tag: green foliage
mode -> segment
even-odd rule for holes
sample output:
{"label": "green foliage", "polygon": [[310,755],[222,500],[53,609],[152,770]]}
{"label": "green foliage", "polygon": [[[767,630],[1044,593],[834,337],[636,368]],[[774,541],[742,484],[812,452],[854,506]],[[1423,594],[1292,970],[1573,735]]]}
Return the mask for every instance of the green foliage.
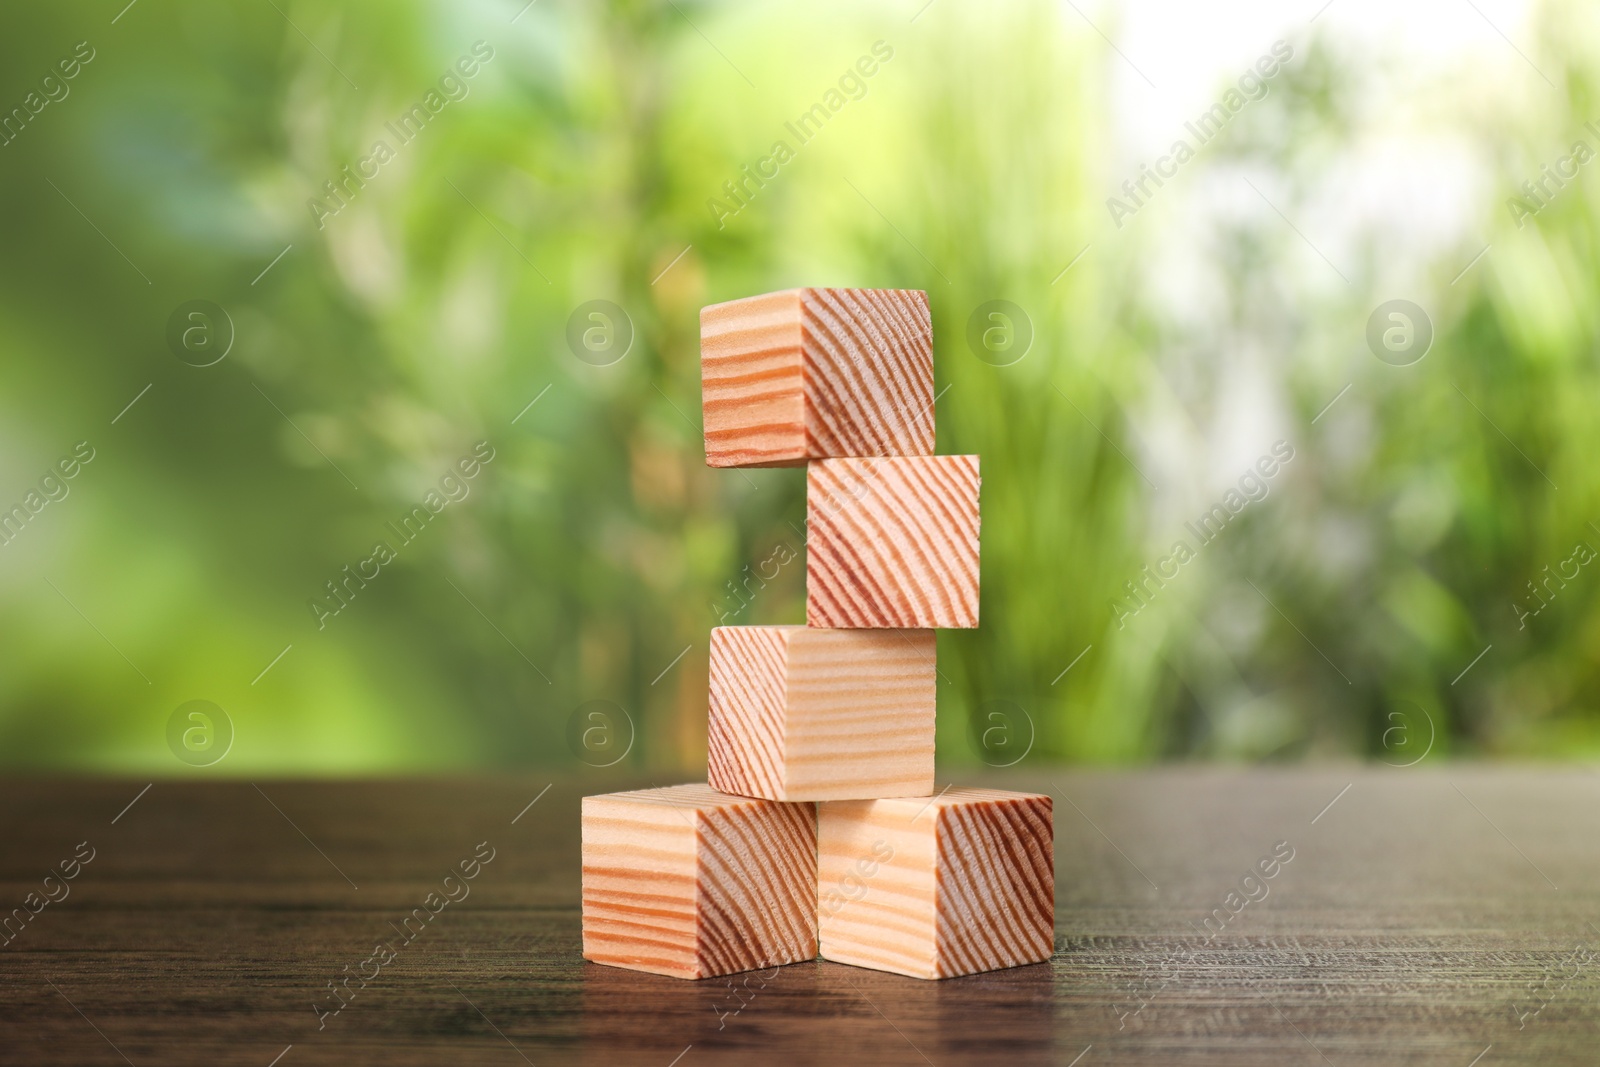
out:
{"label": "green foliage", "polygon": [[[934,309],[938,450],[983,457],[983,627],[940,635],[940,759],[976,762],[968,724],[996,699],[1021,705],[1038,728],[1033,758],[1114,761],[1385,752],[1395,710],[1435,724],[1434,753],[1565,754],[1597,749],[1595,568],[1586,567],[1523,629],[1509,604],[1583,540],[1599,548],[1594,293],[1600,273],[1592,168],[1520,230],[1493,193],[1481,210],[1489,257],[1452,283],[1477,247],[1451,247],[1407,295],[1386,291],[1382,234],[1366,234],[1339,284],[1272,210],[1210,219],[1196,256],[1218,297],[1208,318],[1175,312],[1159,285],[1175,224],[1213,182],[1246,172],[1290,219],[1312,216],[1338,146],[1361,130],[1359,69],[1328,49],[1315,48],[1124,230],[1109,226],[1104,204],[1128,170],[1115,162],[1107,91],[1117,59],[1071,10],[938,4],[921,14],[892,5],[383,4],[351,0],[332,5],[139,4],[120,14],[80,2],[15,11],[0,39],[1,101],[16,103],[82,39],[96,56],[0,153],[0,191],[12,209],[3,252],[0,506],[10,507],[81,440],[96,455],[1,553],[0,762],[10,766],[177,774],[164,724],[185,700],[215,700],[237,727],[222,773],[403,771],[568,764],[567,718],[585,700],[614,700],[635,723],[634,766],[694,769],[703,759],[707,637],[750,568],[803,541],[803,474],[704,468],[699,424],[698,308],[795,284],[925,288]],[[1201,481],[1182,441],[1226,438],[1242,407],[1231,354],[1256,350],[1264,435],[1226,453],[1264,454],[1280,436],[1297,450],[1271,489],[1130,618],[1111,607],[1238,474],[1224,463]],[[1498,165],[1488,183],[1508,196],[1591,120],[1594,31],[1574,4],[1544,12],[1549,68],[1567,71],[1563,97],[1453,117]],[[1438,331],[1428,358],[1406,369],[1378,363],[1361,341],[1370,310],[1396,294],[1424,303]],[[222,363],[192,367],[168,350],[168,316],[195,298],[225,307],[237,337]],[[1027,357],[1003,368],[979,360],[966,342],[970,315],[995,298],[1022,306],[1035,336]],[[619,363],[594,367],[568,349],[568,318],[592,299],[625,308],[635,339]],[[727,622],[800,622],[803,566],[793,562]],[[404,144],[390,128],[481,42],[494,53]],[[804,144],[788,127],[877,51],[876,69]],[[740,206],[725,190],[781,140],[794,154]],[[408,542],[393,530],[449,476],[465,489]],[[338,602],[328,591],[382,542],[395,556]],[[383,141],[394,156],[336,199],[326,190]],[[469,479],[458,465],[486,440],[494,457]]]}

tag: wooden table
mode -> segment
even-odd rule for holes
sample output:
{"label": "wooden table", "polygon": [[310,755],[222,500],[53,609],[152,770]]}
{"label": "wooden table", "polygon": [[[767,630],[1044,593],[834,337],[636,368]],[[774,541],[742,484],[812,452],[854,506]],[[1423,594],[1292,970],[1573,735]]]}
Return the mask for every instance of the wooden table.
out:
{"label": "wooden table", "polygon": [[[453,782],[183,782],[27,781],[1,784],[0,907],[41,908],[0,951],[0,1062],[24,1064],[490,1064],[925,1063],[1481,1064],[1600,1063],[1600,777],[1582,770],[1461,768],[1171,769],[1144,772],[1031,774],[980,782],[1056,795],[1057,953],[1048,964],[934,983],[815,962],[738,980],[679,981],[590,965],[579,959],[578,797],[655,782],[594,777]],[[1240,881],[1275,850],[1294,854],[1270,880]],[[473,853],[493,855],[468,884],[444,878]],[[348,1005],[337,1014],[330,984],[355,973]],[[69,882],[50,872],[93,849]],[[471,894],[428,911],[429,893]]]}

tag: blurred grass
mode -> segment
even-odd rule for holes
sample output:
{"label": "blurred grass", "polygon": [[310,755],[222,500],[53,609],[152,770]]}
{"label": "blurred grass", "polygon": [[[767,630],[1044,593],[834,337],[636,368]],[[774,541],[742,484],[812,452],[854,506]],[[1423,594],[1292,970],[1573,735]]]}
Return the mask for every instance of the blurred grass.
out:
{"label": "blurred grass", "polygon": [[[698,434],[698,310],[703,304],[805,283],[925,288],[934,307],[939,451],[983,456],[983,627],[940,634],[940,760],[973,762],[969,718],[994,699],[1024,707],[1038,731],[1031,759],[1283,758],[1391,754],[1394,723],[1438,737],[1432,754],[1595,755],[1600,625],[1586,570],[1525,630],[1509,602],[1580,539],[1600,547],[1595,410],[1596,216],[1591,173],[1519,231],[1500,202],[1593,117],[1595,17],[1574,3],[1541,8],[1541,62],[1562,75],[1559,95],[1443,109],[1436,120],[1474,139],[1489,172],[1478,225],[1493,255],[1452,283],[1477,247],[1452,248],[1417,284],[1438,330],[1432,353],[1410,369],[1384,366],[1363,350],[1365,318],[1387,292],[1381,232],[1354,237],[1343,289],[1270,210],[1209,216],[1196,255],[1216,296],[1208,317],[1176,310],[1159,281],[1189,193],[1169,192],[1124,232],[1106,228],[1104,199],[1126,172],[1111,160],[1110,53],[1076,16],[1039,3],[1001,11],[883,5],[385,4],[139,5],[123,12],[78,2],[7,13],[0,101],[17,101],[81,39],[97,56],[0,154],[3,200],[0,503],[8,506],[83,439],[97,458],[0,553],[0,762],[9,767],[189,774],[164,747],[165,719],[184,700],[213,699],[234,719],[238,738],[217,772],[365,772],[568,764],[567,717],[585,700],[615,700],[638,729],[628,761],[663,770],[703,765],[707,635],[728,583],[798,538],[805,512],[800,471],[707,471]],[[1296,42],[1302,57],[1182,179],[1193,192],[1245,173],[1291,218],[1317,218],[1338,144],[1362,130],[1360,66],[1334,48]],[[1298,453],[1273,488],[1124,628],[1109,604],[1248,463],[1204,463],[1194,443],[1228,438],[1246,409],[1266,411],[1250,459],[1285,437]],[[497,458],[323,630],[306,605],[484,439]],[[495,58],[321,230],[306,205],[480,39]],[[880,40],[894,55],[740,213],[720,227],[707,203]],[[172,309],[197,297],[226,307],[238,336],[226,361],[194,369],[166,349]],[[619,364],[589,367],[566,349],[568,314],[593,298],[626,308],[637,339]],[[996,297],[1026,308],[1036,340],[1021,363],[994,368],[966,348],[967,316]],[[760,592],[740,623],[801,621],[804,571],[796,562]],[[1222,369],[1240,352],[1261,352],[1245,390]]]}

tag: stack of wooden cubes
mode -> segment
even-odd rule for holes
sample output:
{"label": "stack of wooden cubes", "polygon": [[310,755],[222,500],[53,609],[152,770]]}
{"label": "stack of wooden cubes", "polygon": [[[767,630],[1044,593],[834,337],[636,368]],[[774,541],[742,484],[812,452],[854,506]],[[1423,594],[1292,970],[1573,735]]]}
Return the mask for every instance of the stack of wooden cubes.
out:
{"label": "stack of wooden cubes", "polygon": [[979,457],[934,455],[934,384],[930,311],[925,292],[907,290],[799,289],[706,307],[701,314],[704,433],[708,464],[718,467],[807,466],[806,626],[718,626],[711,634],[708,783],[589,797],[583,801],[583,953],[590,961],[695,979],[821,958],[923,978],[949,977],[1046,960],[1053,950],[1053,810],[1048,796],[979,789],[934,790],[936,627],[977,627],[979,598]]}

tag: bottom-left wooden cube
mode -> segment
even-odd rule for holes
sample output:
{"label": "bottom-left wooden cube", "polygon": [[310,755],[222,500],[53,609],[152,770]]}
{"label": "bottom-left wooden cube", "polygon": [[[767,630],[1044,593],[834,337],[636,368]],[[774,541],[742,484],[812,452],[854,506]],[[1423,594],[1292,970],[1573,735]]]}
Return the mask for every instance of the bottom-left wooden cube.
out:
{"label": "bottom-left wooden cube", "polygon": [[582,926],[584,958],[594,962],[684,978],[703,978],[813,959],[817,953],[816,896],[817,863],[815,806],[810,803],[787,803],[722,794],[701,783],[587,797],[582,800]]}

